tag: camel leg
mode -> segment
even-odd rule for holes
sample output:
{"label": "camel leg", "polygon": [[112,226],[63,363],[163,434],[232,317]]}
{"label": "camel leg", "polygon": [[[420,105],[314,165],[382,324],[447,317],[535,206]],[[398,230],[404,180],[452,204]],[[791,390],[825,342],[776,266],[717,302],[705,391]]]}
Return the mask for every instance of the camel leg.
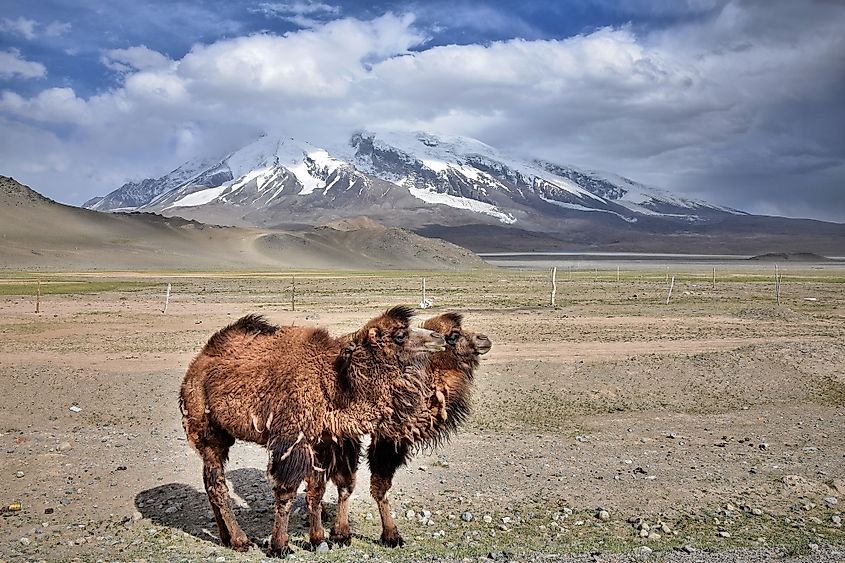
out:
{"label": "camel leg", "polygon": [[383,527],[380,541],[384,545],[391,547],[396,547],[404,545],[404,541],[391,514],[389,502],[387,498],[387,494],[392,485],[392,479],[397,468],[406,463],[409,455],[408,447],[388,441],[375,440],[371,443],[368,453],[368,459],[371,471],[371,494],[377,503]]}
{"label": "camel leg", "polygon": [[313,548],[315,548],[325,541],[325,532],[322,521],[322,500],[324,496],[326,488],[326,481],[323,473],[318,473],[310,476],[306,479],[307,486],[306,491],[306,501],[309,519],[309,539]]}
{"label": "camel leg", "polygon": [[338,499],[335,522],[332,528],[330,538],[333,543],[340,545],[351,545],[351,532],[349,524],[349,518],[350,498],[354,490],[360,450],[360,442],[345,439],[338,457],[337,465],[331,478],[337,487],[338,493]]}
{"label": "camel leg", "polygon": [[289,517],[296,494],[297,485],[292,487],[283,484],[274,486],[275,504],[275,519],[271,538],[269,554],[275,557],[284,557],[292,552],[288,545],[289,539],[288,531],[289,523]]}
{"label": "camel leg", "polygon": [[229,446],[218,445],[214,446],[207,445],[198,449],[203,460],[203,478],[205,487],[218,528],[222,545],[238,551],[247,551],[250,545],[250,541],[238,524],[231,507],[231,503],[225,479],[224,466],[228,456]]}

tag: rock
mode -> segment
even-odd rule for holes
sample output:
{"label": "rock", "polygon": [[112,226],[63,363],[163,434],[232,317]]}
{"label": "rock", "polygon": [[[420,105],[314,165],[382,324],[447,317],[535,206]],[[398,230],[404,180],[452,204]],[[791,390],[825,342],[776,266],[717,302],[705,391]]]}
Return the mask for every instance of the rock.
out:
{"label": "rock", "polygon": [[643,521],[641,521],[638,526],[639,529],[648,532],[651,528],[649,524]]}
{"label": "rock", "polygon": [[24,546],[28,546],[31,544],[31,540],[27,537],[22,537],[19,539],[19,543]]}
{"label": "rock", "polygon": [[729,532],[725,531],[718,531],[717,534],[719,537],[726,538],[730,538],[731,536],[731,534]]}
{"label": "rock", "polygon": [[607,521],[610,519],[610,515],[608,511],[604,510],[600,510],[597,515],[598,518],[603,521]]}
{"label": "rock", "polygon": [[19,470],[19,471],[16,472],[15,475],[16,478],[20,478],[24,477],[25,473],[24,472]]}
{"label": "rock", "polygon": [[511,523],[512,520],[511,517],[507,516],[506,517],[502,517],[502,519],[501,519],[503,524],[507,524]]}
{"label": "rock", "polygon": [[752,515],[759,516],[763,515],[763,511],[761,509],[757,508],[752,508],[750,512],[751,512]]}
{"label": "rock", "polygon": [[216,563],[225,563],[226,559],[225,556],[219,556],[215,559]]}
{"label": "rock", "polygon": [[78,413],[82,411],[81,407],[80,407],[76,405],[72,405],[69,409],[71,412]]}
{"label": "rock", "polygon": [[686,545],[681,548],[685,553],[686,553],[690,554],[695,553],[696,549],[692,546],[690,545]]}
{"label": "rock", "polygon": [[725,510],[732,512],[736,511],[736,506],[731,503],[727,503],[725,506]]}
{"label": "rock", "polygon": [[414,511],[409,509],[405,514],[405,517],[408,519],[413,519],[415,516],[416,515]]}
{"label": "rock", "polygon": [[758,447],[759,447],[760,450],[765,451],[769,449],[769,444],[765,442],[761,442]]}
{"label": "rock", "polygon": [[166,508],[164,512],[167,514],[171,514],[176,513],[179,509],[177,506],[173,505],[172,505],[167,508]]}
{"label": "rock", "polygon": [[[829,506],[834,506],[838,504],[838,500],[837,497],[833,496],[827,496],[825,497],[824,498],[824,502]],[[21,473],[23,472],[18,472]]]}
{"label": "rock", "polygon": [[809,543],[808,546],[809,549],[813,551],[819,551],[820,548],[818,544],[814,543]]}
{"label": "rock", "polygon": [[132,517],[131,517],[133,521],[140,521],[143,517],[142,513],[138,511],[135,511],[132,513]]}
{"label": "rock", "polygon": [[845,480],[841,479],[834,479],[832,483],[833,488],[841,495],[845,495]]}
{"label": "rock", "polygon": [[639,532],[639,536],[645,538],[647,538],[649,535],[649,531],[645,529],[641,529]]}
{"label": "rock", "polygon": [[660,529],[663,533],[667,534],[671,533],[671,529],[669,525],[665,523],[661,523],[660,525]]}
{"label": "rock", "polygon": [[831,516],[831,521],[834,525],[838,527],[841,526],[842,522],[841,517],[835,514]]}
{"label": "rock", "polygon": [[72,445],[68,442],[63,442],[58,445],[56,449],[61,452],[68,451],[72,449]]}
{"label": "rock", "polygon": [[646,556],[653,554],[653,550],[647,546],[642,546],[638,548],[639,555],[640,554]]}
{"label": "rock", "polygon": [[648,533],[647,539],[654,540],[658,540],[662,538],[661,534],[655,531],[652,531]]}
{"label": "rock", "polygon": [[471,522],[474,518],[472,513],[467,511],[462,513],[461,512],[460,518],[462,521],[467,522]]}
{"label": "rock", "polygon": [[492,523],[492,516],[488,514],[485,514],[482,519],[484,523]]}
{"label": "rock", "polygon": [[316,549],[317,554],[318,553],[327,553],[329,550],[329,546],[327,542],[324,541],[320,543]]}

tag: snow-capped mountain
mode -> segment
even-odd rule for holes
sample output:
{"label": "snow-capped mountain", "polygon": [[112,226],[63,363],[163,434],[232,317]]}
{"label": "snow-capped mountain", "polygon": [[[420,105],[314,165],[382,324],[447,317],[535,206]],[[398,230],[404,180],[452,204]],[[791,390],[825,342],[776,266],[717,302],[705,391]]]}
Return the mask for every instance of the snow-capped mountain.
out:
{"label": "snow-capped mountain", "polygon": [[91,200],[84,206],[100,210],[136,209],[218,223],[263,226],[287,223],[315,223],[337,218],[366,215],[388,224],[413,228],[431,224],[460,225],[471,223],[510,225],[530,230],[553,230],[563,222],[579,216],[626,224],[662,222],[691,224],[742,212],[682,197],[621,177],[537,159],[516,158],[473,139],[417,133],[405,134],[360,132],[336,146],[318,146],[284,137],[264,136],[226,157],[190,161],[163,177],[125,185],[104,197]]}

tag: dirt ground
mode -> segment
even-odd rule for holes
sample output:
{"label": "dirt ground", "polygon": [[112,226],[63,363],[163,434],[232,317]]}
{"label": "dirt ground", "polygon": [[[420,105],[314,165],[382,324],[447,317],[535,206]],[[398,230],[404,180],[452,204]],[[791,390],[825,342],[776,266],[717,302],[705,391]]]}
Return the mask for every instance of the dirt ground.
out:
{"label": "dirt ground", "polygon": [[[463,311],[468,328],[486,333],[495,342],[477,374],[473,417],[447,446],[419,453],[397,476],[391,500],[407,545],[396,551],[376,545],[381,528],[363,464],[352,506],[353,546],[317,554],[295,547],[294,560],[531,560],[622,561],[645,558],[686,561],[845,560],[841,510],[845,501],[845,269],[792,270],[785,275],[778,306],[770,276],[762,270],[722,274],[714,288],[706,273],[678,273],[669,305],[663,267],[620,274],[584,272],[558,278],[557,308],[550,308],[546,272],[494,270],[465,273],[296,273],[296,311],[291,311],[291,278],[288,274],[94,273],[44,274],[39,314],[35,314],[34,274],[0,272],[0,505],[0,561],[256,561],[268,559],[259,545],[242,555],[220,547],[202,486],[201,463],[184,439],[176,398],[185,367],[211,333],[245,313],[260,312],[277,324],[322,325],[334,333],[348,332],[389,305],[418,302],[422,275],[436,306],[421,317],[447,310]],[[260,447],[239,443],[232,451],[228,474],[239,520],[258,544],[270,534],[273,497],[264,475],[266,455]],[[304,546],[305,523],[301,494],[292,524],[295,546]],[[166,283],[173,289],[166,315],[162,313]],[[334,513],[334,493],[326,499],[329,522]]]}

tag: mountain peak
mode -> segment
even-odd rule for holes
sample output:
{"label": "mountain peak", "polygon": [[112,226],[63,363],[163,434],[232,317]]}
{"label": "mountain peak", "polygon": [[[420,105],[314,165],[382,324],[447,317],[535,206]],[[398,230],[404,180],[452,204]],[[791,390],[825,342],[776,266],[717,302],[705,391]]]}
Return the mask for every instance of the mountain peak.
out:
{"label": "mountain peak", "polygon": [[515,225],[526,229],[554,231],[570,220],[590,214],[605,221],[630,224],[659,221],[687,223],[704,222],[736,211],[698,201],[685,199],[629,179],[542,160],[515,157],[475,139],[422,132],[360,131],[338,145],[321,146],[281,135],[265,134],[224,158],[196,159],[159,178],[126,184],[100,200],[92,200],[89,206],[98,209],[134,208],[225,223],[261,226],[290,222],[318,224],[356,216],[368,216],[392,226],[413,227],[430,224],[458,225],[470,223]]}

